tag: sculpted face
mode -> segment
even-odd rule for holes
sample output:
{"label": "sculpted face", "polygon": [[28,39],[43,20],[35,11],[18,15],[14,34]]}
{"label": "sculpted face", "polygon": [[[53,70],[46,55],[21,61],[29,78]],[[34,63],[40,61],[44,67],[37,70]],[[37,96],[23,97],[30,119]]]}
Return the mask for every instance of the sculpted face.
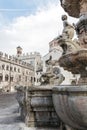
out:
{"label": "sculpted face", "polygon": [[67,15],[62,15],[61,19],[63,20],[61,21],[67,20]]}

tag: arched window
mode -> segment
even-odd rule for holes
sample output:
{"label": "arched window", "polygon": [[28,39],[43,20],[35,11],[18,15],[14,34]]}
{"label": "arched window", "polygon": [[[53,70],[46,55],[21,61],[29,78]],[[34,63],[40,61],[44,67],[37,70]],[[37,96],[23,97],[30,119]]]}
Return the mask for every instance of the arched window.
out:
{"label": "arched window", "polygon": [[9,79],[9,77],[7,73],[5,76],[5,81],[8,81]]}
{"label": "arched window", "polygon": [[0,82],[4,81],[3,80],[3,76],[1,72],[0,74]]}
{"label": "arched window", "polygon": [[25,80],[27,83],[27,76],[25,76]]}
{"label": "arched window", "polygon": [[3,71],[5,69],[5,65],[3,63],[2,68]]}
{"label": "arched window", "polygon": [[26,69],[26,73],[28,76],[28,71]]}
{"label": "arched window", "polygon": [[36,79],[34,76],[34,81],[35,83]]}
{"label": "arched window", "polygon": [[72,80],[71,83],[71,85],[76,85],[76,81],[74,80]]}
{"label": "arched window", "polygon": [[7,64],[6,69],[7,70],[9,70],[9,66]]}
{"label": "arched window", "polygon": [[19,75],[19,81],[21,81],[21,75]]}
{"label": "arched window", "polygon": [[13,69],[13,67],[10,67],[10,71],[14,70]]}
{"label": "arched window", "polygon": [[31,77],[31,84],[33,81],[33,77]]}
{"label": "arched window", "polygon": [[37,79],[37,84],[39,81],[39,79]]}
{"label": "arched window", "polygon": [[11,82],[13,82],[13,76],[11,76],[10,79]]}
{"label": "arched window", "polygon": [[14,71],[16,72],[16,67],[14,67]]}
{"label": "arched window", "polygon": [[18,72],[20,73],[20,68],[18,68]]}

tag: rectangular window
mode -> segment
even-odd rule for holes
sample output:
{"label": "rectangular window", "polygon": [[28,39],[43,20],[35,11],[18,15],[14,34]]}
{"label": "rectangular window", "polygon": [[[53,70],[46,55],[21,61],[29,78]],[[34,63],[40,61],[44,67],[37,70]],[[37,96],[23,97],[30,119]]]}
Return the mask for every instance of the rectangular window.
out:
{"label": "rectangular window", "polygon": [[5,65],[3,63],[2,68],[3,71],[5,69]]}

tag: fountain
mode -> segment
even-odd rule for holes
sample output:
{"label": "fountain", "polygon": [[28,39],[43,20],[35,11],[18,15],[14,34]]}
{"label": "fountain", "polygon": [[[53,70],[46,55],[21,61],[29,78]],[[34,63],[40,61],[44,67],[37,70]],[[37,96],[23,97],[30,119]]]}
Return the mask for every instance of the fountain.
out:
{"label": "fountain", "polygon": [[[61,0],[61,5],[64,9],[69,15],[74,17],[79,18],[79,20],[77,24],[73,26],[74,25],[70,25],[67,21],[67,16],[65,15],[62,16],[64,27],[62,34],[58,39],[59,43],[63,50],[63,53],[61,57],[58,62],[60,66],[74,74],[79,74],[80,76],[78,83],[79,84],[73,85],[65,85],[57,86],[53,88],[53,101],[55,109],[62,122],[65,123],[66,128],[64,129],[71,130],[87,130],[87,0]],[[75,28],[78,38],[78,40],[73,40],[73,32]]]}
{"label": "fountain", "polygon": [[28,127],[32,127],[32,129],[37,127],[37,130],[41,128],[43,128],[43,130],[50,130],[48,129],[55,130],[53,129],[57,130],[60,126],[60,122],[61,122],[55,111],[52,99],[52,87],[53,87],[55,83],[55,85],[59,85],[64,79],[64,77],[60,72],[59,68],[56,66],[55,68],[56,61],[54,61],[50,58],[46,61],[47,67],[48,65],[47,70],[46,72],[42,74],[41,79],[40,77],[41,85],[39,86],[29,86],[28,88],[21,86],[16,86],[17,94],[17,96],[16,97],[20,107],[20,112],[21,118],[25,123]]}

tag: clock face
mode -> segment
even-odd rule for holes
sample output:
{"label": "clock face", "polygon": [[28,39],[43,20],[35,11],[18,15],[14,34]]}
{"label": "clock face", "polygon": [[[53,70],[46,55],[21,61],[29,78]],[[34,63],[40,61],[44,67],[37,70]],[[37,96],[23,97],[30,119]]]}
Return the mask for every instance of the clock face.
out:
{"label": "clock face", "polygon": [[53,69],[53,73],[57,75],[58,74],[60,73],[60,69],[58,67],[54,67]]}

